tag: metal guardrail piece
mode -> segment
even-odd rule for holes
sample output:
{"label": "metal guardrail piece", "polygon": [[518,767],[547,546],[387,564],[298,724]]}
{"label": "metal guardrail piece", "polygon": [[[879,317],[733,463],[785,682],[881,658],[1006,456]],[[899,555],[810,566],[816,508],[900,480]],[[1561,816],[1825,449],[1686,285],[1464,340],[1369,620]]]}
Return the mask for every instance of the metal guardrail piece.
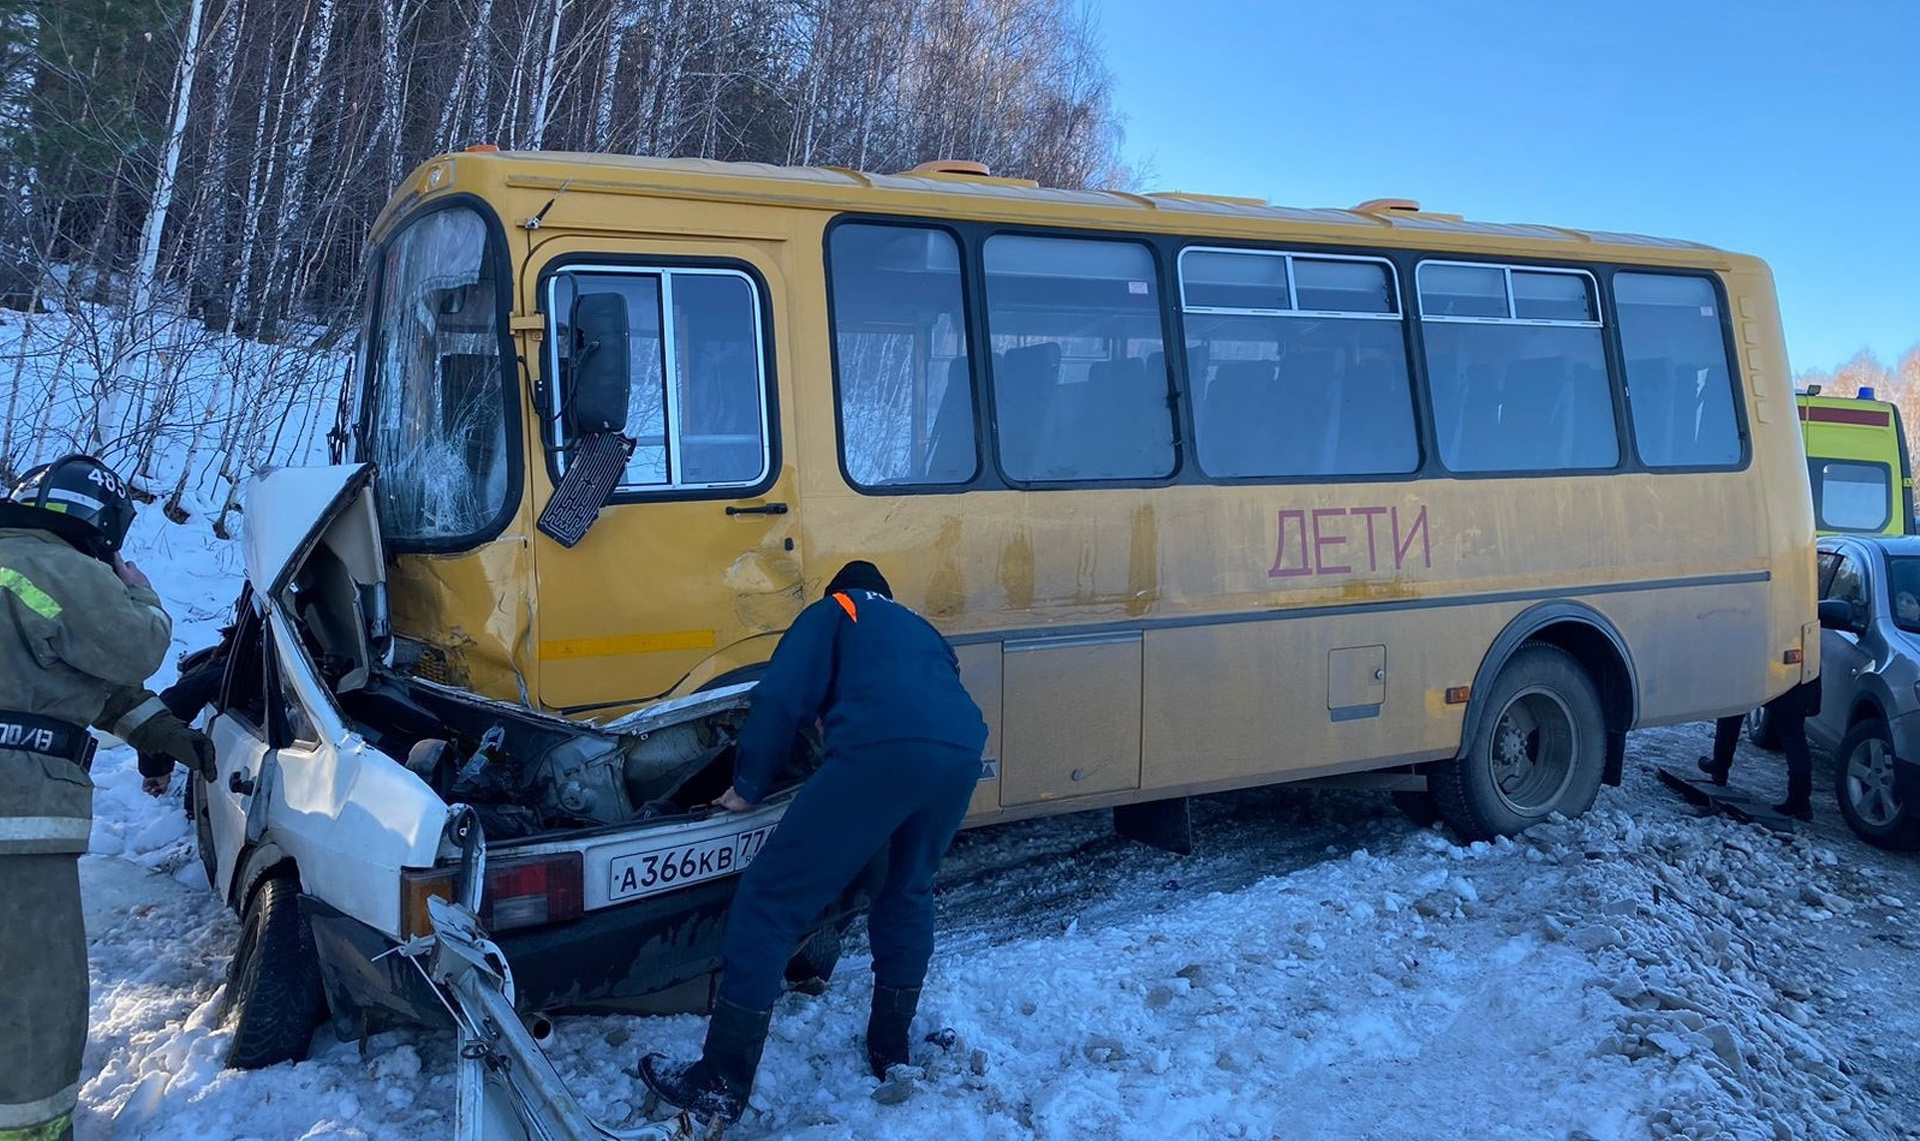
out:
{"label": "metal guardrail piece", "polygon": [[520,1019],[512,1004],[510,974],[504,957],[466,908],[434,897],[428,905],[435,932],[426,941],[423,968],[428,978],[447,998],[458,1027],[456,1141],[693,1141],[699,1134],[684,1114],[670,1121],[618,1130],[598,1123],[583,1110]]}

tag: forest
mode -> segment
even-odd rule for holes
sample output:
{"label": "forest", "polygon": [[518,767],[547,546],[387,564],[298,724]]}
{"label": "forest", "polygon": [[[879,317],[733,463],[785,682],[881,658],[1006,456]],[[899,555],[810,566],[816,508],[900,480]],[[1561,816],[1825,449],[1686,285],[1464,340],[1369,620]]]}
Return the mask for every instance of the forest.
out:
{"label": "forest", "polygon": [[[151,476],[156,438],[195,425],[232,484],[303,398],[338,383],[336,352],[355,327],[366,230],[395,185],[423,158],[470,145],[678,156],[894,171],[934,158],[977,159],[998,172],[1065,187],[1128,185],[1098,32],[1072,0],[0,0],[0,302],[25,324],[0,373],[9,412],[0,436],[0,477],[14,474],[28,447],[65,428],[74,446],[114,453]],[[248,359],[248,377],[191,376],[209,354]]]}

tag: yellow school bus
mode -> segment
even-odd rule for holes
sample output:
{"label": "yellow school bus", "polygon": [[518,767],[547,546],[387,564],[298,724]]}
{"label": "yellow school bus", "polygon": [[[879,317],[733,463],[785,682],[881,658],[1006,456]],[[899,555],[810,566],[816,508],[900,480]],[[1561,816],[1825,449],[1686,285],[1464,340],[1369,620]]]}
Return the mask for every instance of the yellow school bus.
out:
{"label": "yellow school bus", "polygon": [[1909,453],[1897,405],[1877,399],[1873,388],[1863,389],[1853,397],[1825,396],[1816,385],[1795,396],[1798,415],[1801,422],[1818,534],[1856,533],[1899,535],[1911,533],[1915,524],[1913,484]]}
{"label": "yellow school bus", "polygon": [[1451,823],[1475,837],[1514,831],[1553,812],[1580,813],[1621,771],[1627,730],[1746,711],[1817,672],[1812,511],[1773,286],[1763,262],[1696,244],[1537,225],[1483,224],[1385,199],[1346,209],[1287,209],[1235,197],[1060,190],[942,162],[895,175],[667,159],[479,150],[433,158],[410,176],[375,223],[351,453],[376,465],[396,670],[537,710],[590,720],[752,677],[790,621],[847,559],[868,558],[951,640],[993,731],[970,824],[1108,806],[1136,827],[1188,794],[1372,772],[1405,789],[1424,782]]}

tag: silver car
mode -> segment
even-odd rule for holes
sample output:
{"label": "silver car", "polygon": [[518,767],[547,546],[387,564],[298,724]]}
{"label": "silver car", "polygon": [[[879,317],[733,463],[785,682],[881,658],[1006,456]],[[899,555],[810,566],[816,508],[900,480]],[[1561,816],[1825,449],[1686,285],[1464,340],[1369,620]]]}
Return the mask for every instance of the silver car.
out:
{"label": "silver car", "polygon": [[[1821,713],[1807,723],[1809,737],[1833,751],[1837,764],[1836,793],[1841,813],[1855,833],[1876,846],[1905,850],[1920,849],[1920,537],[1836,536],[1821,539],[1818,545],[1821,640]],[[1758,722],[1756,739],[1765,738],[1768,726]]]}

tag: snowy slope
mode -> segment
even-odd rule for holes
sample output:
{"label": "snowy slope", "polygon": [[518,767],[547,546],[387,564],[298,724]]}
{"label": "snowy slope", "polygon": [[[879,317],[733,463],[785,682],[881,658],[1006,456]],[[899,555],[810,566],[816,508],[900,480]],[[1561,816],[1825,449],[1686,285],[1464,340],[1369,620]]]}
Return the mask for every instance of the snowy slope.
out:
{"label": "snowy slope", "polygon": [[[1516,841],[1465,848],[1401,822],[1378,798],[1283,789],[1211,798],[1200,808],[1202,851],[1184,861],[1111,838],[1098,813],[963,835],[943,877],[941,941],[918,1029],[951,1029],[949,1045],[919,1044],[920,1077],[876,1095],[858,1050],[868,988],[857,938],[826,996],[782,999],[751,1114],[732,1137],[1153,1138],[1920,1138],[1920,1078],[1913,1066],[1920,1011],[1911,981],[1920,965],[1920,863],[1858,845],[1825,799],[1812,834],[1788,839],[1720,819],[1698,819],[1651,777],[1656,763],[1686,763],[1707,744],[1699,726],[1635,734],[1628,781],[1582,820],[1543,827]],[[244,1075],[219,1069],[227,1034],[211,1022],[237,926],[206,891],[177,798],[145,799],[125,747],[102,751],[95,851],[85,862],[95,991],[81,1137],[437,1139],[449,1133],[452,1054],[442,1035],[398,1032],[376,1037],[366,1057],[322,1030],[311,1061]],[[612,1124],[634,1120],[641,1107],[631,1068],[646,1048],[691,1054],[703,1029],[698,1018],[563,1018],[549,1048],[586,1106]],[[238,579],[232,545],[146,519],[131,544],[178,616],[180,649],[205,643],[224,619]],[[1745,754],[1735,779],[1778,790],[1778,761]]]}

